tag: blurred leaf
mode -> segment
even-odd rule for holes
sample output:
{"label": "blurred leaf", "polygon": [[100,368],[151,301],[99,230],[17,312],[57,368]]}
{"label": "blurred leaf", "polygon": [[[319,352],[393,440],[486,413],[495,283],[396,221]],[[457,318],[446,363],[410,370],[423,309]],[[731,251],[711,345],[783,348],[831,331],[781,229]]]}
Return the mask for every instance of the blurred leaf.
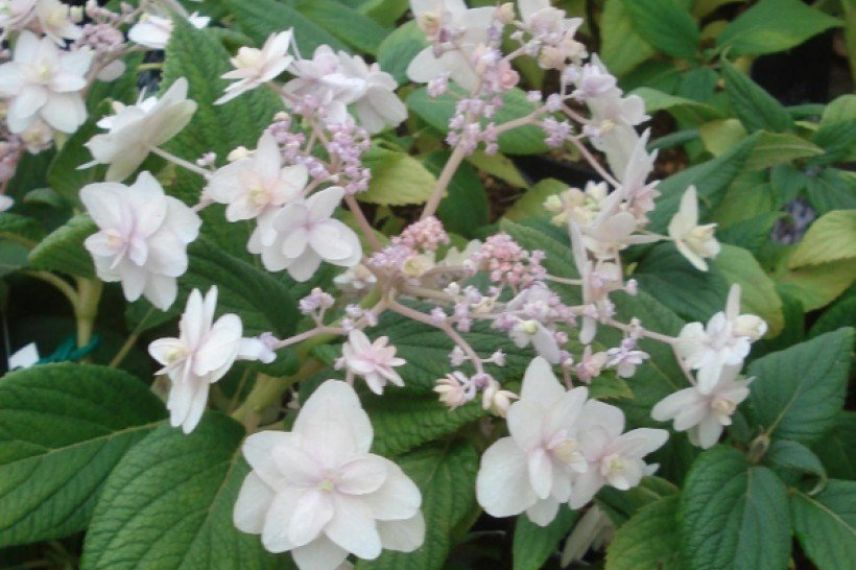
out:
{"label": "blurred leaf", "polygon": [[5,239],[0,239],[0,277],[26,267],[28,260],[28,256],[29,250],[25,246],[18,242]]}
{"label": "blurred leaf", "polygon": [[517,517],[514,530],[512,552],[513,570],[540,570],[551,556],[556,553],[561,540],[567,536],[580,517],[580,512],[571,510],[564,505],[560,505],[559,511],[555,519],[545,527],[540,526],[530,521],[526,515],[522,514]]}
{"label": "blurred leaf", "polygon": [[605,0],[601,21],[602,45],[600,51],[600,55],[610,72],[619,77],[624,75],[654,55],[657,51],[637,33],[630,15],[625,6],[625,0]]}
{"label": "blurred leaf", "polygon": [[806,311],[812,311],[828,304],[836,298],[856,281],[856,264],[847,259],[840,261],[805,267],[794,270],[789,270],[776,276],[776,280],[786,288],[787,292],[800,300]]}
{"label": "blurred leaf", "polygon": [[783,51],[798,45],[812,37],[832,27],[841,26],[841,21],[826,14],[820,10],[809,6],[799,0],[761,0],[730,23],[717,39],[717,45],[720,50],[728,49],[728,56],[747,55],[758,55]]}
{"label": "blurred leaf", "polygon": [[46,231],[39,222],[30,217],[8,212],[4,212],[0,217],[0,238],[15,241],[29,248],[34,246],[46,235]]}
{"label": "blurred leaf", "polygon": [[809,201],[814,209],[821,215],[834,210],[856,209],[856,173],[833,168],[826,168],[818,174],[805,176],[806,192]]}
{"label": "blurred leaf", "polygon": [[812,448],[821,459],[831,478],[856,480],[856,456],[852,451],[856,441],[856,412],[850,411],[842,411],[837,418],[831,430],[813,444]]}
{"label": "blurred leaf", "polygon": [[819,156],[824,154],[824,149],[796,135],[789,133],[775,133],[762,131],[746,164],[746,168],[752,170],[762,170],[780,164],[790,163],[795,160]]}
{"label": "blurred leaf", "polygon": [[545,200],[551,196],[559,194],[569,188],[568,184],[556,179],[550,178],[546,178],[541,180],[518,198],[512,206],[505,212],[504,217],[509,220],[514,221],[520,221],[528,218],[545,217],[553,217],[550,213],[545,210],[544,205]]}
{"label": "blurred leaf", "polygon": [[365,15],[334,0],[312,0],[299,3],[298,10],[310,20],[341,40],[360,51],[373,55],[377,54],[382,41],[391,31]]}
{"label": "blurred leaf", "polygon": [[489,155],[481,151],[476,151],[475,153],[467,157],[467,161],[480,170],[507,183],[513,187],[518,188],[527,188],[529,184],[512,160],[500,153]]}
{"label": "blurred leaf", "polygon": [[679,496],[668,496],[642,508],[626,523],[619,527],[607,549],[605,570],[680,570],[684,568],[681,559],[681,552],[679,546],[679,534],[673,531],[676,527]]}
{"label": "blurred leaf", "polygon": [[86,238],[97,231],[97,227],[88,215],[83,214],[73,217],[65,224],[47,236],[33,249],[29,253],[30,268],[39,270],[56,271],[75,276],[90,278],[95,275],[94,265],[90,255],[83,245]]}
{"label": "blurred leaf", "polygon": [[[475,237],[475,231],[489,222],[489,213],[490,207],[487,193],[477,173],[468,163],[464,162],[459,166],[448,185],[447,194],[440,203],[437,214],[447,230],[470,238]],[[451,153],[447,151],[437,151],[424,158],[424,166],[438,178]]]}
{"label": "blurred leaf", "polygon": [[726,152],[746,137],[747,133],[741,122],[737,119],[732,118],[728,119],[711,121],[704,124],[699,127],[699,133],[706,150],[716,157]]}
{"label": "blurred leaf", "polygon": [[646,113],[652,113],[662,110],[667,110],[677,118],[692,124],[698,124],[722,117],[722,113],[707,104],[683,97],[672,95],[647,87],[640,87],[629,93],[641,97],[645,102]]}
{"label": "blurred leaf", "polygon": [[362,202],[385,205],[422,204],[433,194],[436,183],[434,175],[417,159],[403,152],[374,146],[363,156],[364,164],[372,173],[368,191],[358,194],[357,198]]}
{"label": "blurred leaf", "polygon": [[821,493],[812,496],[798,491],[791,497],[791,504],[795,533],[802,548],[810,560],[816,564],[819,570],[847,570],[851,568],[856,555],[856,482],[832,480]]}
{"label": "blurred leaf", "polygon": [[749,132],[765,129],[776,132],[793,129],[793,122],[785,108],[762,88],[727,61],[722,61],[722,73],[726,83],[725,89],[735,113]]}
{"label": "blurred leaf", "polygon": [[686,9],[673,0],[624,0],[624,8],[628,13],[635,31],[650,44],[663,53],[679,58],[690,59],[696,56],[699,43],[699,30],[695,21]]}
{"label": "blurred leaf", "polygon": [[304,57],[309,57],[320,45],[329,45],[335,50],[346,50],[345,44],[332,34],[303,14],[297,9],[286,3],[273,0],[222,0],[230,9],[240,28],[260,46],[271,34],[279,32],[289,28],[293,28],[296,43]]}
{"label": "blurred leaf", "polygon": [[429,44],[424,33],[418,26],[416,21],[410,21],[397,28],[384,38],[377,50],[377,60],[382,70],[392,75],[399,84],[407,83],[406,70],[413,58]]}
{"label": "blurred leaf", "polygon": [[794,269],[809,265],[816,265],[837,260],[856,258],[856,210],[835,210],[827,213],[814,221],[790,258],[789,267]]}

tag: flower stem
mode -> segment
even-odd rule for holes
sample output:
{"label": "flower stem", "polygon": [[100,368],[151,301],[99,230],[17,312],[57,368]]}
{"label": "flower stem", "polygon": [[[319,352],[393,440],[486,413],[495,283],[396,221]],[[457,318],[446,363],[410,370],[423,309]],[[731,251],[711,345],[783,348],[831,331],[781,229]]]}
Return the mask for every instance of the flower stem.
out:
{"label": "flower stem", "polygon": [[95,319],[97,315],[98,307],[103,289],[103,283],[96,279],[91,279],[77,278],[77,302],[74,307],[74,311],[77,325],[77,343],[78,347],[86,346],[91,340]]}
{"label": "flower stem", "polygon": [[426,203],[420,218],[425,219],[435,214],[437,209],[452,178],[467,155],[464,145],[458,144],[449,159],[446,163],[438,179],[433,192]]}
{"label": "flower stem", "polygon": [[191,162],[181,158],[159,147],[154,146],[150,147],[150,151],[166,160],[184,168],[207,179],[211,176],[211,172]]}

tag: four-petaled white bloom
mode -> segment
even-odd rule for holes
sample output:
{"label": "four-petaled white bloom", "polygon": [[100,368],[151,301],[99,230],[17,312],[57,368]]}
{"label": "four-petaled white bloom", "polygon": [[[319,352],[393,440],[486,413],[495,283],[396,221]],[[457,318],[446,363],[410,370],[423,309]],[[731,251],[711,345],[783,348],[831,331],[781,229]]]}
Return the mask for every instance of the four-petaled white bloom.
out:
{"label": "four-petaled white bloom", "polygon": [[84,245],[93,256],[98,277],[105,282],[121,282],[127,301],[134,301],[143,295],[155,306],[163,310],[168,309],[177,296],[176,278],[184,274],[188,265],[186,248],[198,235],[201,221],[197,214],[182,202],[165,194],[157,180],[149,172],[142,172],[132,186],[109,182],[90,184],[81,189],[81,200],[100,231],[87,238]]}
{"label": "four-petaled white bloom", "polygon": [[410,4],[417,22],[428,38],[439,46],[441,50],[439,56],[434,46],[427,46],[412,60],[406,71],[409,78],[416,83],[426,83],[439,76],[448,73],[450,78],[465,89],[471,90],[477,85],[477,76],[474,72],[471,57],[478,46],[487,42],[489,28],[493,22],[496,11],[494,7],[485,7],[468,9],[463,0],[411,0]]}
{"label": "four-petaled white bloom", "polygon": [[587,463],[580,451],[576,428],[577,421],[588,395],[587,388],[581,387],[566,391],[559,382],[545,359],[538,357],[531,362],[525,373],[519,400],[509,407],[507,417],[510,436],[499,439],[483,454],[477,480],[477,496],[479,504],[492,516],[501,517],[516,515],[525,511],[530,520],[544,527],[554,519],[560,504],[568,501],[572,494],[572,474],[587,469]]}
{"label": "four-petaled white bloom", "polygon": [[690,186],[685,192],[681,200],[679,209],[670,222],[668,228],[669,237],[674,241],[680,253],[695,267],[701,271],[707,271],[708,266],[704,258],[713,258],[720,252],[720,245],[714,235],[716,224],[698,225],[698,204],[695,186]]}
{"label": "four-petaled white bloom", "polygon": [[574,478],[574,485],[569,504],[573,509],[580,508],[590,501],[599,490],[607,484],[619,490],[627,490],[639,484],[644,475],[650,475],[657,469],[657,465],[647,465],[642,458],[661,447],[668,438],[668,431],[660,429],[638,428],[623,434],[625,420],[623,412],[617,407],[595,400],[589,400],[584,406],[578,427],[580,450],[587,463],[587,469]]}
{"label": "four-petaled white bloom", "polygon": [[227,86],[224,95],[217,100],[214,104],[222,104],[227,102],[274,79],[287,69],[294,59],[288,52],[292,38],[292,29],[273,34],[267,39],[261,49],[244,46],[239,49],[237,55],[230,60],[235,69],[224,74],[222,78],[236,81]]}
{"label": "four-petaled white bloom", "polygon": [[170,422],[173,427],[181,426],[184,433],[190,433],[198,424],[206,406],[210,385],[222,379],[237,359],[258,359],[264,348],[258,339],[242,338],[243,328],[240,318],[234,314],[225,314],[214,321],[218,292],[216,286],[212,286],[204,298],[196,288],[191,292],[179,324],[179,338],[164,338],[153,341],[149,346],[149,354],[164,367],[157,373],[167,375],[171,383],[167,406],[170,413]]}
{"label": "four-petaled white bloom", "polygon": [[685,325],[680,332],[675,346],[678,356],[683,359],[690,368],[698,371],[698,389],[704,394],[710,394],[722,374],[722,368],[727,365],[734,366],[743,362],[750,350],[750,344],[763,336],[767,329],[766,323],[759,316],[748,314],[740,314],[740,286],[735,284],[730,288],[725,311],[717,313],[709,320],[706,327],[697,322]]}
{"label": "four-petaled white bloom", "polygon": [[234,523],[241,531],[260,535],[265,549],[276,553],[290,551],[300,570],[334,570],[351,552],[359,558],[372,560],[379,556],[383,548],[407,552],[413,551],[423,543],[425,527],[420,509],[422,497],[418,488],[394,462],[369,452],[373,437],[372,426],[353,389],[343,381],[329,380],[319,386],[302,407],[291,432],[263,431],[250,436],[244,441],[243,454],[253,470],[243,482],[234,511]]}
{"label": "four-petaled white bloom", "polygon": [[336,367],[345,367],[349,373],[358,375],[363,377],[371,391],[379,395],[383,393],[384,387],[388,382],[400,387],[404,386],[404,382],[394,367],[405,365],[405,359],[395,357],[396,347],[388,344],[388,337],[384,336],[377,338],[373,343],[361,330],[354,330],[349,333],[347,342],[343,345],[342,350],[343,355]]}
{"label": "four-petaled white bloom", "polygon": [[692,443],[706,449],[711,447],[717,443],[725,426],[731,425],[733,416],[739,404],[747,398],[750,392],[749,387],[751,379],[737,379],[741,365],[723,366],[720,377],[711,391],[707,394],[703,393],[695,386],[678,391],[666,397],[655,405],[651,413],[652,418],[658,421],[674,421],[674,430],[679,431],[688,431],[689,438]]}
{"label": "four-petaled white bloom", "polygon": [[302,164],[283,166],[281,153],[276,141],[270,133],[265,132],[259,140],[256,151],[248,156],[231,163],[217,170],[211,177],[205,190],[206,195],[215,201],[227,205],[225,214],[228,221],[232,222],[256,218],[271,208],[279,207],[300,196],[308,181],[308,169]]}
{"label": "four-petaled white bloom", "polygon": [[13,60],[0,65],[0,97],[11,98],[5,119],[11,133],[21,133],[41,118],[54,129],[71,134],[87,119],[87,113],[81,92],[87,85],[86,75],[92,62],[92,52],[87,49],[61,52],[48,37],[39,38],[30,31],[23,31],[15,42]]}
{"label": "four-petaled white bloom", "polygon": [[[128,32],[128,38],[135,43],[156,50],[164,50],[168,44],[174,25],[172,18],[168,16],[146,13],[139,20]],[[198,29],[205,28],[211,19],[195,12],[186,18],[191,25]]]}
{"label": "four-petaled white bloom", "polygon": [[343,267],[351,267],[357,264],[362,256],[362,247],[356,234],[345,224],[331,217],[345,194],[341,187],[329,187],[312,195],[307,199],[300,199],[290,202],[277,212],[269,222],[270,228],[260,220],[260,225],[251,237],[248,247],[251,253],[260,253],[265,267],[270,271],[287,270],[291,277],[299,281],[306,281],[315,273],[322,260]]}
{"label": "four-petaled white bloom", "polygon": [[368,64],[359,56],[340,51],[338,55],[343,70],[348,76],[362,80],[364,84],[364,89],[362,93],[353,103],[353,110],[357,117],[361,126],[371,134],[380,132],[387,128],[392,128],[397,126],[407,118],[407,108],[394,92],[398,85],[391,75],[381,70],[378,63]]}
{"label": "four-petaled white bloom", "polygon": [[102,119],[97,123],[99,127],[108,129],[107,133],[96,135],[85,144],[92,154],[94,161],[80,167],[84,168],[97,164],[110,164],[105,177],[109,181],[120,181],[132,174],[148,155],[152,148],[159,146],[177,135],[190,121],[197,107],[194,101],[187,99],[188,82],[183,77],[176,80],[160,98],[152,97],[141,99],[136,105],[126,106],[119,103],[113,103],[116,114]]}

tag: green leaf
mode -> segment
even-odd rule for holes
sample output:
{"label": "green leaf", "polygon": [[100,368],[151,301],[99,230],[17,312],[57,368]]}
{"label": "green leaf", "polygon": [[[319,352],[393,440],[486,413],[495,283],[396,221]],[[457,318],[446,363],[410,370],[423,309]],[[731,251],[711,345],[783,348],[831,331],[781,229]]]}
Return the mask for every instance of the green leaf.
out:
{"label": "green leaf", "polygon": [[424,545],[416,551],[408,554],[386,551],[375,561],[358,561],[357,570],[371,569],[384,570],[404,569],[411,570],[439,570],[443,567],[456,533],[468,520],[477,507],[475,496],[475,479],[478,468],[479,455],[469,443],[458,442],[442,446],[430,447],[396,458],[396,462],[421,490],[423,499],[422,510],[426,525],[426,533]]}
{"label": "green leaf", "polygon": [[623,0],[605,0],[601,22],[602,43],[600,55],[610,72],[620,77],[632,70],[651,57],[656,53],[656,49],[644,39],[636,30],[633,22]]}
{"label": "green leaf", "polygon": [[791,270],[777,277],[779,284],[786,288],[787,292],[798,299],[803,304],[805,311],[812,311],[826,305],[835,299],[856,281],[856,263],[847,260],[803,267],[795,270]]}
{"label": "green leaf", "polygon": [[9,212],[4,212],[0,217],[0,238],[13,241],[30,248],[36,245],[46,234],[44,227],[37,221],[33,218]]}
{"label": "green leaf", "polygon": [[774,437],[808,444],[815,441],[834,425],[837,416],[843,405],[853,341],[853,329],[845,328],[835,332],[828,333],[778,352],[767,355],[751,363],[747,370],[747,376],[755,377],[749,400],[748,416],[752,423]]}
{"label": "green leaf", "polygon": [[399,84],[407,82],[406,70],[409,64],[417,54],[429,44],[416,21],[410,21],[396,29],[384,38],[377,50],[378,62],[382,70],[392,75]]}
{"label": "green leaf", "polygon": [[164,426],[150,434],[125,456],[107,479],[87,533],[81,566],[82,570],[156,568],[165,570],[178,569],[240,568],[244,570],[277,568],[277,558],[265,551],[258,536],[241,533],[232,523],[232,512],[242,482],[249,470],[240,453],[240,444],[245,433],[239,423],[218,414],[208,414],[190,435],[184,435],[180,429]]}
{"label": "green leaf", "polygon": [[[406,99],[407,107],[434,128],[444,133],[448,132],[448,124],[454,113],[457,99],[462,93],[460,89],[450,89],[450,93],[432,99],[428,94],[426,88],[422,87],[412,92]],[[538,154],[548,151],[543,130],[535,126],[526,126],[510,130],[500,135],[498,139],[500,151],[505,154],[519,155],[524,154]],[[535,105],[527,100],[526,94],[520,88],[514,88],[506,93],[503,98],[503,104],[494,117],[494,122],[498,126],[511,120],[527,116],[535,110]]]}
{"label": "green leaf", "polygon": [[662,195],[657,200],[655,210],[649,214],[651,221],[649,228],[651,231],[665,233],[671,219],[678,210],[680,201],[686,189],[691,185],[695,185],[702,210],[715,208],[723,198],[730,185],[734,182],[744,169],[747,160],[758,138],[756,134],[743,140],[729,151],[711,160],[688,168],[661,181],[658,188]]}
{"label": "green leaf", "polygon": [[[299,11],[310,20],[357,50],[373,55],[378,54],[378,49],[383,39],[389,34],[391,30],[380,25],[369,17],[334,0],[313,0],[309,2],[304,2],[299,5]],[[307,49],[300,45],[301,49]]]}
{"label": "green leaf", "polygon": [[853,173],[833,168],[826,168],[819,175],[806,177],[806,192],[808,199],[812,206],[818,213],[823,214],[833,210],[856,209],[856,177]]}
{"label": "green leaf", "polygon": [[259,46],[272,34],[293,27],[296,44],[305,57],[311,55],[316,48],[322,45],[329,45],[335,50],[346,50],[345,44],[315,22],[287,3],[274,0],[254,0],[250,2],[243,0],[222,0],[230,9],[242,31],[252,38]]}
{"label": "green leaf", "polygon": [[26,267],[28,262],[28,249],[20,243],[13,241],[2,239],[0,242],[0,277]]}
{"label": "green leaf", "polygon": [[[448,185],[447,194],[438,207],[437,215],[443,223],[446,230],[470,238],[475,237],[476,230],[489,222],[489,203],[487,193],[477,173],[467,162],[460,164]],[[440,175],[450,156],[449,151],[437,151],[424,158],[424,166],[436,176]]]}
{"label": "green leaf", "polygon": [[784,477],[790,472],[810,475],[819,479],[816,488],[820,489],[826,484],[827,476],[826,470],[818,457],[807,447],[797,442],[782,439],[778,439],[773,441],[764,456],[764,462]]}
{"label": "green leaf", "polygon": [[856,295],[844,296],[836,302],[821,314],[811,327],[810,336],[816,336],[823,333],[833,331],[844,326],[856,327]]}
{"label": "green leaf", "polygon": [[676,524],[679,496],[670,496],[659,500],[641,509],[626,523],[621,526],[615,534],[607,550],[605,570],[680,570],[685,567],[681,564],[678,534],[674,532]]}
{"label": "green leaf", "polygon": [[679,489],[674,483],[657,476],[644,476],[639,485],[624,492],[609,486],[605,487],[598,493],[596,501],[600,504],[606,506],[610,515],[618,524],[622,524],[631,518],[641,509],[659,501],[664,498],[678,495]]}
{"label": "green leaf", "polygon": [[544,209],[544,204],[545,200],[553,195],[559,194],[569,188],[568,184],[559,180],[551,178],[546,178],[541,180],[520,196],[509,209],[505,212],[504,217],[509,220],[517,222],[530,218],[535,218],[539,217],[544,218],[552,215]]}
{"label": "green leaf", "polygon": [[83,214],[74,217],[43,239],[29,254],[30,267],[39,270],[56,271],[75,276],[90,278],[95,274],[93,262],[89,252],[84,248],[83,243],[86,238],[97,231],[97,227],[88,215]]}
{"label": "green leaf", "polygon": [[363,202],[382,205],[422,204],[432,195],[436,182],[434,175],[417,159],[403,152],[375,146],[364,157],[364,164],[372,173],[368,191],[358,194],[357,198]]}
{"label": "green leaf", "polygon": [[219,288],[218,309],[224,313],[234,313],[240,315],[244,328],[245,337],[267,331],[280,336],[292,334],[300,318],[296,304],[286,284],[262,269],[229,255],[205,238],[200,238],[190,246],[188,251],[190,262],[188,272],[180,279],[181,301],[177,306],[182,307],[186,296],[194,288],[200,288],[204,294],[212,284]]}
{"label": "green leaf", "polygon": [[831,478],[856,480],[856,456],[852,451],[856,443],[856,412],[850,411],[842,411],[837,418],[833,427],[811,447],[817,453]]}
{"label": "green leaf", "polygon": [[695,57],[699,47],[699,30],[695,21],[686,9],[682,7],[674,0],[624,0],[624,7],[630,17],[636,32],[649,43],[664,53],[675,57],[687,59]]}
{"label": "green leaf", "polygon": [[749,132],[765,129],[776,132],[786,131],[793,128],[793,121],[785,108],[762,88],[746,75],[738,70],[730,63],[722,61],[722,74],[726,84],[725,89],[734,112]]}
{"label": "green leaf", "polygon": [[411,450],[430,441],[444,437],[454,433],[462,427],[484,417],[487,413],[481,406],[481,402],[473,402],[453,410],[440,403],[435,394],[420,397],[397,393],[392,387],[381,397],[367,397],[364,402],[375,432],[373,451],[386,456],[394,456]]}
{"label": "green leaf", "polygon": [[499,153],[489,155],[482,151],[476,151],[475,153],[467,157],[467,161],[480,170],[496,178],[505,182],[515,188],[527,188],[529,184],[511,159]]}
{"label": "green leaf", "polygon": [[762,214],[731,224],[716,231],[716,237],[721,242],[738,246],[756,253],[768,242],[775,223],[785,215],[781,212],[774,211]]}
{"label": "green leaf", "polygon": [[753,255],[747,250],[723,243],[720,253],[716,258],[713,263],[729,284],[741,284],[741,307],[743,311],[760,316],[766,321],[768,326],[769,336],[777,336],[784,326],[784,317],[782,311],[782,301],[778,294],[774,283],[761,267]]}
{"label": "green leaf", "polygon": [[814,165],[823,165],[835,163],[841,161],[852,161],[856,155],[856,118],[821,126],[812,137],[812,142],[825,150],[824,154],[813,159],[809,162]]}
{"label": "green leaf", "polygon": [[700,455],[691,468],[682,492],[678,516],[682,551],[686,570],[717,570],[721,569],[784,570],[787,566],[791,549],[790,538],[791,532],[788,509],[786,487],[770,469],[760,466],[751,466],[738,450],[724,446],[717,446]]}
{"label": "green leaf", "polygon": [[818,265],[823,263],[856,257],[856,210],[834,210],[825,214],[813,223],[791,256],[789,262],[789,267],[794,269],[808,265]]}
{"label": "green leaf", "polygon": [[[173,139],[164,146],[167,150],[191,162],[210,151],[216,152],[219,161],[224,161],[229,152],[239,144],[254,149],[258,139],[277,111],[282,110],[282,105],[274,93],[266,89],[257,89],[223,105],[214,105],[214,101],[221,96],[228,82],[219,77],[231,68],[228,53],[210,33],[197,29],[182,19],[177,19],[166,50],[162,91],[180,77],[186,77],[188,81],[188,97],[197,102],[198,107],[190,123]],[[201,213],[204,222],[202,232],[231,254],[248,259],[245,246],[249,233],[249,224],[232,224],[225,221],[222,206],[207,207]],[[200,176],[178,168],[175,183],[167,185],[164,190],[190,204],[195,204],[198,200],[205,182]],[[263,2],[241,2],[242,6],[258,8]]]}
{"label": "green leaf", "polygon": [[853,562],[856,558],[856,482],[850,481],[831,480],[822,493],[812,496],[796,491],[791,500],[791,507],[796,535],[802,548],[808,557],[820,570],[847,570],[853,567]]}
{"label": "green leaf", "polygon": [[775,133],[762,131],[745,166],[750,170],[762,170],[780,164],[790,163],[795,160],[816,157],[824,154],[824,149],[796,135],[789,133]]}
{"label": "green leaf", "polygon": [[0,512],[0,546],[28,543],[63,537],[86,527],[105,478],[128,450],[161,422],[165,414],[163,405],[142,382],[121,371],[98,366],[63,363],[42,365],[9,374],[0,381],[0,494],[3,498],[3,508]]}
{"label": "green leaf", "polygon": [[841,26],[841,21],[805,4],[799,0],[761,0],[729,24],[717,39],[717,45],[720,50],[728,49],[728,56],[745,55],[759,55],[787,50],[832,27]]}
{"label": "green leaf", "polygon": [[704,124],[699,127],[699,134],[706,150],[716,157],[726,152],[746,137],[747,133],[741,122],[737,119],[732,118],[711,121]]}
{"label": "green leaf", "polygon": [[512,549],[513,570],[540,570],[550,557],[556,553],[560,541],[567,536],[580,517],[580,512],[571,510],[562,505],[555,519],[545,527],[540,526],[530,521],[528,517],[524,515],[518,516],[515,525]]}
{"label": "green leaf", "polygon": [[637,95],[645,101],[645,109],[647,113],[653,113],[662,110],[668,111],[680,120],[695,124],[699,124],[722,117],[722,113],[715,108],[707,104],[683,97],[673,95],[648,87],[641,87],[634,90],[629,94]]}

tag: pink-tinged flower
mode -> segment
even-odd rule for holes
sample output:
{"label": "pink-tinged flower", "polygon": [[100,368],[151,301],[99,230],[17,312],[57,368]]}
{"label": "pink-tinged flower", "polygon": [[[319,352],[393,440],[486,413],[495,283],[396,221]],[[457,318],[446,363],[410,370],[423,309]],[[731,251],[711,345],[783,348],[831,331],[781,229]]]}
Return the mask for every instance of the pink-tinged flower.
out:
{"label": "pink-tinged flower", "polygon": [[127,301],[134,301],[143,295],[156,307],[166,311],[178,295],[176,278],[184,274],[188,267],[187,247],[198,235],[201,221],[198,215],[181,201],[166,195],[157,180],[148,172],[142,172],[133,185],[127,186],[117,183],[96,183],[85,186],[81,191],[81,201],[100,230],[86,239],[85,246],[93,257],[99,279],[108,282],[120,282]]}
{"label": "pink-tinged flower", "polygon": [[[298,98],[304,102],[311,102],[312,107],[323,106],[326,121],[333,123],[344,123],[347,118],[347,106],[355,102],[366,94],[368,87],[367,78],[369,71],[364,69],[365,74],[361,73],[354,60],[347,59],[347,54],[338,55],[327,44],[317,47],[311,59],[299,59],[293,62],[289,70],[295,77],[284,85],[284,90],[291,98]],[[374,79],[382,79],[379,75]]]}
{"label": "pink-tinged flower", "polygon": [[695,386],[678,391],[666,397],[655,405],[651,413],[653,419],[663,422],[673,420],[673,426],[676,431],[688,431],[689,438],[692,443],[706,449],[711,447],[717,443],[725,426],[731,425],[733,416],[739,404],[749,396],[751,379],[738,379],[740,365],[723,367],[721,375],[710,393],[704,394]]}
{"label": "pink-tinged flower", "polygon": [[294,33],[290,30],[270,35],[261,49],[244,46],[239,49],[237,55],[230,60],[235,69],[223,74],[223,79],[236,80],[226,87],[224,95],[217,100],[214,104],[223,104],[274,79],[287,69],[295,59],[288,52]]}
{"label": "pink-tinged flower", "polygon": [[679,209],[670,221],[668,228],[669,237],[674,241],[679,252],[697,269],[701,271],[707,271],[708,266],[704,258],[714,258],[722,248],[714,235],[716,224],[699,225],[698,204],[695,186],[690,186],[685,192],[681,200]]}
{"label": "pink-tinged flower", "polygon": [[472,90],[478,83],[471,59],[477,47],[488,41],[488,28],[494,23],[495,7],[485,7],[468,9],[463,0],[411,0],[410,4],[417,22],[428,38],[440,48],[439,52],[432,46],[426,47],[412,60],[407,69],[407,75],[413,82],[426,83],[439,76],[446,74],[458,84],[468,90]]}
{"label": "pink-tinged flower", "polygon": [[370,390],[379,395],[383,393],[384,386],[389,382],[403,388],[404,382],[394,368],[406,364],[405,359],[395,357],[396,347],[388,344],[388,337],[384,336],[377,338],[373,343],[361,330],[352,330],[348,336],[348,340],[342,347],[343,354],[341,363],[350,374],[355,374],[364,378]]}
{"label": "pink-tinged flower", "polygon": [[306,281],[314,274],[322,260],[343,267],[354,267],[362,257],[361,245],[356,234],[345,224],[331,217],[345,194],[341,187],[330,187],[314,194],[307,199],[299,199],[289,203],[273,215],[267,227],[261,218],[259,227],[250,240],[248,247],[252,253],[260,253],[265,267],[270,271],[287,270],[291,277],[299,281]]}
{"label": "pink-tinged flower", "polygon": [[0,65],[0,96],[10,99],[6,117],[7,126],[12,133],[21,133],[41,118],[54,129],[71,134],[87,119],[87,113],[81,92],[87,85],[86,75],[92,62],[92,53],[87,48],[70,52],[62,51],[47,37],[39,38],[30,31],[22,31],[15,44],[12,61]]}
{"label": "pink-tinged flower", "polygon": [[439,395],[440,402],[453,410],[467,403],[473,399],[476,392],[474,384],[461,372],[453,372],[438,380],[437,381],[433,391]]}
{"label": "pink-tinged flower", "polygon": [[280,150],[273,136],[266,131],[259,140],[256,151],[247,157],[240,159],[221,168],[212,175],[205,190],[206,195],[218,203],[226,204],[226,219],[231,222],[256,218],[268,209],[279,207],[300,196],[308,181],[309,175],[307,168],[301,164],[283,167]]}
{"label": "pink-tinged flower", "polygon": [[699,323],[690,323],[684,326],[678,336],[675,348],[678,355],[691,369],[698,370],[698,389],[705,394],[710,393],[721,376],[723,366],[736,366],[742,363],[750,351],[750,344],[762,337],[767,329],[767,325],[760,317],[749,314],[740,314],[740,286],[735,284],[731,288],[727,300],[725,312],[716,313],[709,321],[706,327]]}
{"label": "pink-tinged flower", "polygon": [[100,128],[109,129],[107,133],[96,135],[85,144],[94,158],[93,162],[80,166],[84,168],[97,164],[110,164],[105,177],[109,181],[121,181],[128,177],[141,165],[153,148],[166,142],[178,134],[190,121],[197,107],[194,101],[187,99],[188,81],[183,77],[176,80],[160,98],[152,97],[141,99],[136,105],[126,106],[119,103],[114,103],[115,114],[102,119],[97,123]]}
{"label": "pink-tinged flower", "polygon": [[656,470],[657,465],[647,465],[642,458],[661,447],[668,438],[668,432],[662,429],[640,428],[622,434],[625,422],[624,414],[619,408],[592,399],[586,403],[583,409],[578,427],[580,449],[588,468],[575,476],[569,504],[574,509],[580,508],[589,502],[605,484],[620,490],[627,490],[639,484],[643,476],[651,474]]}
{"label": "pink-tinged flower", "polygon": [[352,387],[342,381],[328,380],[319,387],[302,406],[291,432],[262,431],[249,436],[244,443],[242,451],[252,470],[243,483],[233,513],[234,524],[241,531],[259,535],[266,550],[277,553],[290,551],[300,570],[333,570],[344,562],[350,552],[362,559],[375,560],[383,549],[410,552],[422,546],[426,527],[420,509],[422,498],[419,489],[394,462],[369,452],[373,437],[372,426]]}
{"label": "pink-tinged flower", "polygon": [[[145,13],[140,19],[128,32],[128,39],[137,44],[156,50],[164,50],[169,42],[174,25],[172,17]],[[195,12],[186,18],[191,25],[198,29],[204,29],[211,19]]]}
{"label": "pink-tinged flower", "polygon": [[407,118],[407,108],[394,92],[398,85],[390,74],[382,71],[377,63],[368,64],[359,56],[340,51],[338,55],[342,70],[346,76],[362,80],[365,85],[363,92],[352,104],[353,111],[362,127],[372,135],[388,128],[395,128]]}
{"label": "pink-tinged flower", "polygon": [[554,519],[560,504],[568,501],[572,494],[572,473],[586,470],[587,463],[580,451],[576,427],[577,421],[588,395],[587,388],[575,388],[567,392],[555,376],[549,364],[545,359],[538,357],[531,362],[525,373],[519,400],[510,405],[507,414],[510,436],[497,440],[483,455],[477,479],[477,498],[480,505],[492,516],[503,517],[516,515],[525,511],[530,520],[541,526],[546,526]]}
{"label": "pink-tinged flower", "polygon": [[242,338],[243,327],[240,318],[233,314],[226,314],[214,321],[218,292],[216,286],[210,289],[204,298],[196,288],[191,292],[179,325],[180,334],[178,338],[164,338],[153,341],[149,346],[149,354],[164,367],[157,374],[166,374],[171,383],[167,406],[170,412],[170,422],[173,427],[181,426],[184,433],[190,433],[198,424],[205,409],[210,385],[222,379],[237,359],[248,359],[255,360],[264,355],[264,347],[258,339]]}

